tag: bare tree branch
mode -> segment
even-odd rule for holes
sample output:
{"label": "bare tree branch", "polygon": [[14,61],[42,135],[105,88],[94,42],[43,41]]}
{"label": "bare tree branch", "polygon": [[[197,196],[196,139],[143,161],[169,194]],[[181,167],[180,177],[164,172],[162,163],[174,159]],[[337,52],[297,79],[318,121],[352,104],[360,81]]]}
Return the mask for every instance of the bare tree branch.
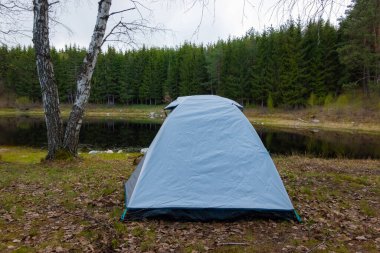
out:
{"label": "bare tree branch", "polygon": [[[310,1],[304,0],[278,0],[267,10],[266,14],[270,13],[270,20],[275,16],[281,21],[283,22],[296,13],[300,16],[307,22],[314,20],[322,19],[324,15],[327,19],[331,18],[334,8],[338,7],[344,7],[346,6],[342,3],[346,0],[314,0]],[[262,6],[265,0],[260,0],[260,6]]]}
{"label": "bare tree branch", "polygon": [[56,1],[51,3],[50,2],[49,7],[50,7],[55,4],[59,3],[61,1]]}
{"label": "bare tree branch", "polygon": [[57,20],[55,17],[51,16],[50,18],[50,22],[51,20],[53,24],[62,26],[69,34],[70,35],[74,34],[73,33],[72,29],[68,26]]}
{"label": "bare tree branch", "polygon": [[142,15],[142,10],[148,11],[150,14],[152,11],[153,10],[149,8],[143,4],[139,1],[135,0],[130,0],[130,1],[133,5],[136,10],[139,14],[140,18],[143,20],[145,20],[143,13]]}
{"label": "bare tree branch", "polygon": [[251,1],[249,0],[243,0],[243,5],[242,14],[242,18],[241,22],[242,24],[244,23],[244,19],[247,18],[245,11],[246,9],[246,5],[248,5],[253,8],[255,8],[255,7]]}
{"label": "bare tree branch", "polygon": [[203,23],[204,11],[206,7],[206,5],[205,1],[207,0],[203,0],[199,2],[201,2],[201,15],[200,20],[195,30],[192,35],[193,38],[196,35],[198,35],[201,27],[202,21]]}
{"label": "bare tree branch", "polygon": [[[295,14],[304,18],[305,22],[312,20],[320,19],[326,16],[327,19],[330,18],[335,7],[346,7],[343,3],[347,0],[276,0],[275,3],[266,10],[263,10],[264,0],[241,0],[235,2],[242,5],[242,14],[241,21],[242,25],[248,17],[247,7],[248,8],[256,9],[254,2],[258,5],[257,13],[263,13],[264,15],[269,15],[270,20],[276,17],[278,21],[284,22],[290,18]],[[196,5],[199,4],[201,14],[199,22],[193,33],[192,37],[199,33],[202,23],[203,23],[205,11],[210,4],[210,0],[193,0],[189,1],[183,0],[184,4],[188,6],[185,11],[186,13],[195,8]],[[215,7],[218,1],[216,0],[212,0],[213,6],[213,17],[215,22]],[[259,20],[260,20],[263,15],[258,15]]]}
{"label": "bare tree branch", "polygon": [[143,35],[147,35],[147,33],[162,32],[168,31],[167,29],[156,26],[151,26],[144,20],[136,20],[129,22],[127,22],[122,19],[120,19],[111,29],[105,36],[103,40],[102,45],[107,42],[119,42],[125,44],[136,44],[136,40],[135,36],[136,34]]}
{"label": "bare tree branch", "polygon": [[[190,5],[185,11],[185,13],[186,13],[193,9],[197,3],[199,3],[201,7],[201,14],[199,22],[197,26],[192,35],[192,38],[197,35],[199,34],[200,29],[203,22],[204,14],[205,10],[207,10],[210,3],[210,0],[193,0],[193,1]],[[213,15],[215,21],[215,6],[216,0],[213,0]]]}
{"label": "bare tree branch", "polygon": [[[109,31],[105,36],[103,40],[102,45],[103,45],[107,42],[115,42],[127,45],[137,45],[137,37],[135,36],[141,35],[145,36],[157,32],[165,32],[169,30],[159,26],[160,25],[152,26],[146,16],[149,16],[153,11],[141,2],[136,0],[130,0],[131,7],[120,11],[113,12],[109,16],[132,11],[128,18],[124,15],[119,18],[120,19],[113,20],[113,25]],[[137,14],[138,18],[129,18],[131,17],[135,17]]]}
{"label": "bare tree branch", "polygon": [[108,38],[114,34],[115,30],[116,29],[117,29],[120,24],[121,26],[121,22],[120,20],[117,24],[112,27],[109,33],[105,36],[101,45],[102,45],[108,40],[109,42]]}
{"label": "bare tree branch", "polygon": [[17,43],[18,37],[23,36],[31,37],[30,33],[32,29],[28,29],[25,26],[26,17],[31,15],[25,15],[27,14],[31,14],[32,8],[30,2],[25,0],[24,1],[20,0],[0,0],[0,44],[13,44]]}
{"label": "bare tree branch", "polygon": [[125,9],[123,10],[110,13],[108,16],[109,17],[113,15],[119,14],[125,12],[137,9],[134,7],[131,8]]}

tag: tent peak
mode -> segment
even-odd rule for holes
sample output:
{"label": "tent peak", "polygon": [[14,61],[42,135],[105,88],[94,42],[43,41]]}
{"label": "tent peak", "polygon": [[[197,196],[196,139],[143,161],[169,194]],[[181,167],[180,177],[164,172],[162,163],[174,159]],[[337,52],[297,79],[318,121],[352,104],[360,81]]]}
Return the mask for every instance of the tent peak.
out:
{"label": "tent peak", "polygon": [[218,96],[219,95],[195,95],[191,96],[183,96],[179,97],[164,108],[166,110],[173,110],[179,105],[185,102],[190,100],[193,101],[198,101],[200,105],[207,101],[210,102],[214,101],[217,102],[224,102],[224,103],[233,105],[237,107],[238,107],[242,112],[244,107],[238,103],[230,99]]}

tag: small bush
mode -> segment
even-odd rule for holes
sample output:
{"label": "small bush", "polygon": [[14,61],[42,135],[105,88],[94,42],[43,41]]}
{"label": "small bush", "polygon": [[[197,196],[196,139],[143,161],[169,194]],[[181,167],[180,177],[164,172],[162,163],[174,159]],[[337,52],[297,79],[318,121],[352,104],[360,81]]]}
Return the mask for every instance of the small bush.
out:
{"label": "small bush", "polygon": [[29,98],[25,96],[20,97],[16,98],[16,107],[21,110],[29,110],[31,105],[31,102]]}
{"label": "small bush", "polygon": [[309,106],[315,106],[317,103],[317,96],[312,92],[310,95],[310,96],[307,102]]}
{"label": "small bush", "polygon": [[273,99],[271,93],[269,93],[267,100],[267,106],[270,111],[274,109],[274,104]]}
{"label": "small bush", "polygon": [[339,96],[335,104],[336,104],[337,107],[342,108],[348,105],[349,103],[349,99],[347,95],[343,94]]}
{"label": "small bush", "polygon": [[334,102],[334,98],[332,94],[330,93],[325,97],[324,102],[324,106],[328,106],[332,104]]}

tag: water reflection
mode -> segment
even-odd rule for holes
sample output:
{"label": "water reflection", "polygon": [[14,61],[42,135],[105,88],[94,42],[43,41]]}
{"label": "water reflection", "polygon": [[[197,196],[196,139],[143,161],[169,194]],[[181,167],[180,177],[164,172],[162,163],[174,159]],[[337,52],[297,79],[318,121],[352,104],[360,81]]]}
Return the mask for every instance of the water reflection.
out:
{"label": "water reflection", "polygon": [[380,158],[380,136],[376,135],[343,132],[323,131],[300,130],[292,129],[280,129],[260,128],[256,127],[257,132],[270,153],[275,154],[308,154],[320,157],[335,157],[358,158]]}
{"label": "water reflection", "polygon": [[[271,154],[304,154],[322,157],[372,158],[380,159],[380,135],[374,135],[325,131],[317,131],[290,129],[278,129],[259,126],[255,126],[258,133],[264,144]],[[112,119],[86,119],[82,129],[80,137],[81,149],[114,149],[121,148],[133,151],[138,150],[143,147],[148,147],[158,131],[161,125],[160,123],[141,121],[116,120]],[[46,147],[46,140],[45,125],[42,119],[38,118],[20,117],[7,117],[5,118],[0,118],[0,145],[24,145],[38,147]]]}

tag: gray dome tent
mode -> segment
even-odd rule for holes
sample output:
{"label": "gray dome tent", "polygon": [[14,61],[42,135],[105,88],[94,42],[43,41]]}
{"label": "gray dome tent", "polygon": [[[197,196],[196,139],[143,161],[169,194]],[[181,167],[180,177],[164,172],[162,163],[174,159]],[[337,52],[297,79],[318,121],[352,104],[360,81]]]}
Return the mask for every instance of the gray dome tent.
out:
{"label": "gray dome tent", "polygon": [[217,96],[208,95],[181,97],[164,108],[172,111],[161,127],[145,155],[130,178],[125,184],[125,211],[121,219],[138,219],[156,217],[163,217],[184,220],[216,220],[231,219],[248,216],[269,217],[277,217],[300,220],[292,205],[281,179],[270,156],[253,127],[241,111],[243,107],[234,101]]}

